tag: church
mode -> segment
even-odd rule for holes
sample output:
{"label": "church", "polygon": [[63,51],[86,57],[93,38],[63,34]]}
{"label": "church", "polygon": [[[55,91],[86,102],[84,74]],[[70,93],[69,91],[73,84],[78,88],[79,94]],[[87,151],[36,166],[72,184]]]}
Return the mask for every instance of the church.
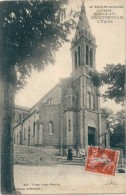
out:
{"label": "church", "polygon": [[44,150],[54,155],[65,155],[68,149],[68,148],[72,148],[73,152],[78,148],[83,148],[86,152],[89,145],[100,146],[106,146],[107,143],[104,144],[104,140],[109,141],[106,137],[106,122],[101,117],[99,96],[98,95],[99,89],[93,85],[90,76],[90,72],[92,72],[96,69],[95,65],[96,45],[96,40],[92,33],[87,17],[84,4],[83,2],[81,9],[79,19],[76,30],[75,35],[71,43],[72,69],[71,77],[60,79],[58,84],[56,85],[30,109],[18,106],[15,110],[15,116],[14,120],[15,124],[14,129],[14,145],[25,145],[31,147],[40,147]]}

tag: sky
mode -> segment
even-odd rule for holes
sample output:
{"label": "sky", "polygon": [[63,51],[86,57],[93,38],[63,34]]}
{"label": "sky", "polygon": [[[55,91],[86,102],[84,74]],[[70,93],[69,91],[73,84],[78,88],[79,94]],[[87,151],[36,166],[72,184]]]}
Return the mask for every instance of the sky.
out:
{"label": "sky", "polygon": [[[115,0],[112,1],[108,0],[85,0],[85,7],[89,23],[93,34],[95,34],[97,47],[96,52],[96,68],[100,73],[106,65],[111,63],[116,64],[120,63],[124,64],[126,59],[125,54],[125,33],[126,27],[124,18],[126,17],[125,14],[126,9],[121,8],[125,6],[125,0],[119,0],[121,1]],[[27,78],[27,83],[26,87],[19,92],[16,96],[15,100],[15,104],[28,107],[31,107],[40,99],[54,86],[59,82],[59,78],[69,77],[72,70],[71,52],[70,51],[71,43],[65,43],[60,50],[56,53],[55,64],[53,65],[50,64],[45,70],[41,72],[37,72],[33,71],[30,78]],[[104,7],[102,9],[98,6],[111,6],[111,8],[107,8],[107,13],[113,16],[120,16],[116,19],[112,19],[112,23],[102,23],[102,21],[98,19],[92,19],[95,13],[99,10],[99,13],[103,14]],[[121,109],[120,105],[115,104],[115,102],[110,100],[105,103],[101,98],[101,106],[110,108],[115,111],[119,111]],[[71,0],[68,10],[73,9],[77,11],[80,9],[81,4],[81,0]],[[73,31],[69,39],[72,39],[74,33]],[[121,15],[123,19],[119,19]]]}

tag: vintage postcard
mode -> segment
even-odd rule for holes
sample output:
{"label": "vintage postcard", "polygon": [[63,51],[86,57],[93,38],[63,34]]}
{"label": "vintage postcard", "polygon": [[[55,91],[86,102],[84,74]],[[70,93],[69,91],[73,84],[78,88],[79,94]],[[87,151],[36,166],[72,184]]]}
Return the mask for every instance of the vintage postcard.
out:
{"label": "vintage postcard", "polygon": [[[4,27],[9,24],[9,28],[13,22],[17,22],[14,27],[18,29],[18,34],[11,33],[11,27],[8,36],[14,39],[16,48],[16,57],[19,55],[21,63],[20,66],[16,62],[15,69],[20,78],[19,88],[26,72],[31,76],[26,78],[27,84],[15,96],[14,126],[13,133],[13,172],[14,186],[17,193],[22,194],[87,194],[89,193],[102,194],[126,193],[126,133],[124,129],[124,118],[119,120],[123,113],[124,105],[119,98],[118,105],[114,98],[106,98],[107,83],[109,76],[104,76],[102,85],[96,83],[101,82],[97,74],[105,71],[106,64],[107,65],[120,67],[114,76],[115,81],[119,76],[119,71],[121,71],[125,63],[125,33],[126,29],[125,8],[125,0],[72,0],[65,4],[65,1],[40,1],[21,1],[10,1],[8,6],[12,6],[13,10],[9,13],[9,7],[5,10],[4,14],[10,13],[4,19]],[[65,39],[64,31],[69,27],[67,17],[69,17],[69,21],[75,20],[68,36],[69,42],[64,41],[61,48],[58,48],[61,40]],[[60,2],[64,8],[60,18],[61,20],[57,26],[58,8]],[[38,36],[41,41],[37,44],[32,51],[33,39],[38,41]],[[55,44],[55,60],[54,65],[51,64],[52,60],[54,46]],[[27,65],[31,59],[32,64],[29,69]],[[38,14],[31,14],[38,10]],[[65,21],[67,25],[62,28]],[[22,30],[19,29],[23,22]],[[106,69],[105,74],[111,69]],[[40,47],[44,49],[40,53]],[[41,57],[43,65],[41,69]],[[13,51],[9,58],[14,55]],[[115,86],[112,81],[111,86]],[[42,70],[37,72],[35,69]],[[20,5],[20,11],[17,11]],[[115,96],[119,95],[114,92]],[[3,186],[5,191],[6,185]],[[19,46],[21,49],[19,54]],[[12,61],[16,59],[12,57]],[[26,17],[24,22],[23,17]],[[5,0],[5,7],[7,2]],[[17,3],[15,7],[14,2]]]}

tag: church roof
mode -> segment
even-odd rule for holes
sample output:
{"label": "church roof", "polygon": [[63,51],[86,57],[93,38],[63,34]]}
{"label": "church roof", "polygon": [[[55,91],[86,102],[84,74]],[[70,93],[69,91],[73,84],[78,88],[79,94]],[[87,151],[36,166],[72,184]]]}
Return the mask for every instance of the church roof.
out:
{"label": "church roof", "polygon": [[72,82],[72,78],[70,77],[66,77],[68,78],[61,78],[60,81],[60,85],[61,85],[63,89],[67,89],[71,86]]}
{"label": "church roof", "polygon": [[31,108],[22,106],[18,105],[15,105],[15,109],[27,111],[30,111],[28,110]]}
{"label": "church roof", "polygon": [[31,114],[34,110],[34,108],[35,110],[37,106],[41,103],[43,103],[43,101],[46,97],[47,96],[54,90],[57,88],[59,88],[59,83],[57,84],[47,92],[44,96],[31,107],[30,110]]}

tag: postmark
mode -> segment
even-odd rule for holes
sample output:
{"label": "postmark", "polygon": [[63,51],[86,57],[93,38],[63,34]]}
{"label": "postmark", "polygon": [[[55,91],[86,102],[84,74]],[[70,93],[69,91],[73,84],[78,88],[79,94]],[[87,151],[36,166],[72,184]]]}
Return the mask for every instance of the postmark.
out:
{"label": "postmark", "polygon": [[98,147],[90,146],[88,149],[88,154],[85,167],[85,170],[90,172],[103,174],[115,176],[116,168],[118,161],[119,156],[119,152],[118,150],[114,150]]}

